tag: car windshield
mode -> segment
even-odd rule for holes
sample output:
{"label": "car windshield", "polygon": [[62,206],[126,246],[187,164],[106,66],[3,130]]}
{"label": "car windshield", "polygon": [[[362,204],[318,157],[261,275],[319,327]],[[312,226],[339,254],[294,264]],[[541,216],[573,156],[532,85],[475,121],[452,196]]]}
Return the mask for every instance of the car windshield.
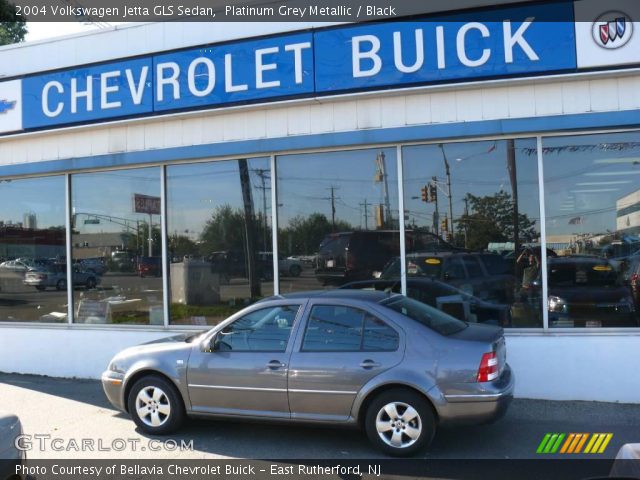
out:
{"label": "car windshield", "polygon": [[425,304],[404,296],[397,295],[388,299],[383,300],[381,304],[443,335],[450,335],[466,328],[467,324],[443,312]]}
{"label": "car windshield", "polygon": [[613,286],[617,285],[617,275],[613,267],[607,263],[579,262],[574,263],[558,264],[549,264],[549,285],[557,287],[582,286]]}

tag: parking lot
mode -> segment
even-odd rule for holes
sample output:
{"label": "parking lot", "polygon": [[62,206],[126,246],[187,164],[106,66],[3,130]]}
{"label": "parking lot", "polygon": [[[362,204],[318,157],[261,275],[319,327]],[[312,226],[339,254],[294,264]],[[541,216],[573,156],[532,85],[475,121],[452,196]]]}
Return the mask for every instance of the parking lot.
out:
{"label": "parking lot", "polygon": [[[382,455],[372,449],[360,431],[297,426],[284,428],[280,425],[247,423],[234,421],[192,420],[178,433],[167,437],[150,437],[137,430],[129,417],[114,410],[106,400],[99,382],[91,380],[60,379],[25,375],[0,374],[0,396],[3,410],[18,414],[23,423],[25,433],[31,436],[32,448],[28,453],[29,458],[82,459],[111,458],[146,459],[240,459],[244,458],[299,459],[309,458],[338,460],[361,459],[383,459]],[[640,405],[631,405],[588,402],[562,402],[516,399],[505,417],[496,424],[439,431],[430,449],[418,457],[426,459],[541,459],[536,450],[546,432],[612,432],[614,437],[600,458],[613,458],[622,444],[640,442]],[[543,458],[558,458],[558,455],[548,455]],[[583,454],[574,458],[586,458]]]}

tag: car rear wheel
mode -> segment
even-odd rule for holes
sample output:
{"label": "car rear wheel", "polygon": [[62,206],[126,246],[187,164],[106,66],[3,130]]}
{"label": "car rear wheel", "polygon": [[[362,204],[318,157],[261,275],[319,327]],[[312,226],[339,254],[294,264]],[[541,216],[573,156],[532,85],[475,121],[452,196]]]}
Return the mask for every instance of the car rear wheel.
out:
{"label": "car rear wheel", "polygon": [[292,277],[296,277],[300,276],[301,272],[301,267],[298,265],[294,265],[290,267],[289,272]]}
{"label": "car rear wheel", "polygon": [[66,289],[67,284],[66,280],[62,279],[60,279],[56,284],[56,289],[60,291]]}
{"label": "car rear wheel", "polygon": [[372,444],[385,453],[392,456],[409,456],[428,446],[432,440],[436,429],[436,424],[433,412],[427,400],[417,393],[409,390],[401,389],[394,389],[382,393],[373,400],[366,411],[365,422],[365,429],[368,437]]}
{"label": "car rear wheel", "polygon": [[162,377],[151,375],[138,380],[133,386],[128,396],[128,406],[129,412],[137,426],[147,433],[161,435],[170,433],[178,429],[183,422],[185,414],[183,403],[179,394],[174,386]]}

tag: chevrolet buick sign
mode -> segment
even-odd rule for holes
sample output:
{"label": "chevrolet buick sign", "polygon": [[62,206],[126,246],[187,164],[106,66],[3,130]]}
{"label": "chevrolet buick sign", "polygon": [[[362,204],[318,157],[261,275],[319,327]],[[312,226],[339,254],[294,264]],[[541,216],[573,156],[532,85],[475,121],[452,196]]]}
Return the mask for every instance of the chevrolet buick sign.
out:
{"label": "chevrolet buick sign", "polygon": [[[0,99],[17,102],[15,108],[0,116],[0,132],[24,129],[48,128],[120,118],[138,117],[176,111],[222,107],[233,104],[263,102],[366,90],[533,75],[545,75],[574,71],[594,61],[590,47],[616,56],[620,64],[620,56],[633,57],[633,20],[614,7],[617,0],[609,0],[610,13],[598,11],[593,24],[602,45],[595,45],[592,36],[592,25],[579,22],[556,20],[574,18],[574,1],[511,6],[484,12],[457,13],[403,21],[348,25],[181,50],[27,76],[21,80],[0,83]],[[5,86],[17,81],[21,93],[5,93]],[[575,1],[575,9],[596,5],[592,0]],[[6,122],[4,116],[14,115],[14,121]]]}

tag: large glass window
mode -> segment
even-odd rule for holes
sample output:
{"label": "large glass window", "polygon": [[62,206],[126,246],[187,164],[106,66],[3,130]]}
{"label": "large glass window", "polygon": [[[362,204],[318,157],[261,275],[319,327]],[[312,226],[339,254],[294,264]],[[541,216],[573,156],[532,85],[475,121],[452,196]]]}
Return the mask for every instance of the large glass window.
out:
{"label": "large glass window", "polygon": [[313,290],[322,286],[333,287],[360,280],[370,279],[381,272],[387,263],[399,255],[399,238],[396,149],[386,148],[283,156],[277,158],[280,291],[284,293],[292,291]]}
{"label": "large glass window", "polygon": [[573,136],[543,139],[546,211],[548,295],[546,301],[550,327],[637,327],[639,305],[632,278],[627,272],[640,256],[640,132]]}
{"label": "large glass window", "polygon": [[71,188],[72,198],[72,246],[75,323],[149,324],[160,325],[164,324],[163,305],[161,225],[160,168],[154,167],[73,175]]}
{"label": "large glass window", "polygon": [[[407,248],[406,264],[409,292],[419,293],[420,298],[433,298],[433,307],[446,309],[462,320],[498,324],[505,327],[542,327],[540,264],[540,216],[536,146],[535,138],[411,146],[403,148],[403,162]],[[382,272],[382,279],[399,279],[400,265],[397,261]],[[442,297],[432,295],[432,291],[450,292]],[[459,308],[452,307],[455,302],[460,303]]]}
{"label": "large glass window", "polygon": [[0,321],[41,322],[67,322],[67,307],[66,276],[65,179],[61,176],[43,178],[0,181]]}
{"label": "large glass window", "polygon": [[268,157],[192,164],[167,166],[167,242],[170,260],[170,320],[171,324],[206,325],[216,324],[232,313],[260,298],[273,294],[273,266],[271,217],[270,161]]}

